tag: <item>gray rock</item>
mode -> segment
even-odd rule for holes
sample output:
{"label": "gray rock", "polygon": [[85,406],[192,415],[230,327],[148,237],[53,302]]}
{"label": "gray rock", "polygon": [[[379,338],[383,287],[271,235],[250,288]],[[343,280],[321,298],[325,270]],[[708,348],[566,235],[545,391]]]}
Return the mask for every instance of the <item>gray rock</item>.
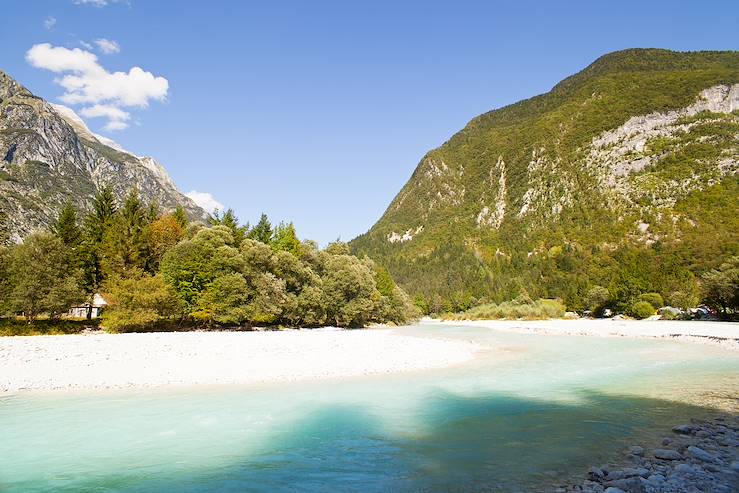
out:
{"label": "gray rock", "polygon": [[597,467],[592,466],[588,471],[588,477],[590,480],[597,481],[602,480],[605,476],[605,474],[603,470]]}
{"label": "gray rock", "polygon": [[712,435],[711,434],[711,433],[705,430],[700,430],[695,433],[695,435],[696,437],[701,438],[706,438]]}
{"label": "gray rock", "polygon": [[675,450],[667,449],[655,449],[653,453],[655,458],[666,460],[678,460],[682,459],[682,455]]}
{"label": "gray rock", "polygon": [[693,474],[697,471],[690,465],[685,463],[680,463],[675,466],[674,470],[676,473],[683,474]]}
{"label": "gray rock", "polygon": [[647,479],[648,482],[652,484],[659,484],[663,483],[666,479],[662,474],[651,474]]}
{"label": "gray rock", "polygon": [[682,424],[684,425],[679,425],[672,428],[672,431],[676,433],[681,434],[687,435],[692,434],[694,428],[690,425]]}
{"label": "gray rock", "polygon": [[735,472],[739,472],[739,461],[732,461],[730,465],[730,469]]}
{"label": "gray rock", "polygon": [[692,446],[688,446],[687,451],[688,455],[696,459],[706,462],[713,462],[717,459],[715,456],[696,446],[690,445]]}
{"label": "gray rock", "polygon": [[626,493],[625,491],[617,487],[609,487],[605,489],[604,493]]}
{"label": "gray rock", "polygon": [[622,470],[624,477],[631,477],[638,476],[646,478],[649,474],[649,470],[645,468],[626,468]]}
{"label": "gray rock", "polygon": [[672,443],[673,440],[669,438],[665,437],[666,438],[663,438],[662,442],[661,442],[663,446],[666,446]]}
{"label": "gray rock", "polygon": [[641,457],[644,456],[644,451],[643,447],[639,446],[633,446],[629,447],[628,452],[633,455]]}

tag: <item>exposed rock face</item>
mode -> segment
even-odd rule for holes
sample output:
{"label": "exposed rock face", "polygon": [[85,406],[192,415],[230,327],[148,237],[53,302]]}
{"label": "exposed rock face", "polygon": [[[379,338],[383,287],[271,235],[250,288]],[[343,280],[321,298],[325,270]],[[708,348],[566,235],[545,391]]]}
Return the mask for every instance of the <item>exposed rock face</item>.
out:
{"label": "exposed rock face", "polygon": [[8,226],[12,239],[18,241],[35,230],[47,227],[53,222],[60,207],[69,200],[80,210],[88,210],[95,194],[102,185],[110,185],[118,197],[122,198],[132,187],[137,187],[144,202],[156,202],[163,208],[169,210],[181,205],[193,219],[204,219],[207,213],[178,190],[162,166],[152,158],[136,156],[122,149],[110,140],[92,133],[72,111],[62,106],[51,104],[34,95],[6,74],[0,70],[0,209],[7,214]]}

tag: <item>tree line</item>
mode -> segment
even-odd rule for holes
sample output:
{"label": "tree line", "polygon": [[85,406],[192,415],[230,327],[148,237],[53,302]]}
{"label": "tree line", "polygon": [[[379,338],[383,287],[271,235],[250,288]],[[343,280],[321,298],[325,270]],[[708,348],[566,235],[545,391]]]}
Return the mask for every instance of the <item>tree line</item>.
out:
{"label": "tree line", "polygon": [[273,227],[264,213],[255,226],[242,225],[232,210],[214,213],[206,223],[190,221],[182,208],[163,213],[155,203],[145,205],[134,188],[119,205],[110,187],[102,187],[95,196],[89,212],[83,216],[68,202],[49,231],[33,233],[17,246],[9,244],[6,234],[0,249],[0,314],[24,317],[30,323],[42,316],[58,321],[73,306],[89,302],[100,292],[109,304],[103,315],[103,326],[110,331],[146,330],[157,328],[224,327],[261,325],[314,327],[325,325],[357,327],[376,322],[404,323],[416,317],[418,312],[387,271],[366,257],[359,258],[351,254],[346,243],[335,242],[322,249],[313,241],[299,239],[292,223],[280,223]]}

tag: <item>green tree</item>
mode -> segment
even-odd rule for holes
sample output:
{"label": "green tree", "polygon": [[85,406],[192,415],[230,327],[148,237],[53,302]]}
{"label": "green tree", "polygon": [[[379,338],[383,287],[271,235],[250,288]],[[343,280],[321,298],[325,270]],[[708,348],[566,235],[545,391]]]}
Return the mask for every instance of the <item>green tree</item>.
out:
{"label": "green tree", "polygon": [[204,321],[211,325],[215,323],[230,325],[240,325],[249,320],[248,305],[254,296],[254,291],[242,274],[232,273],[217,277],[212,281],[197,299],[197,307],[193,314],[194,318]]}
{"label": "green tree", "polygon": [[649,302],[645,301],[638,301],[632,305],[629,310],[629,314],[634,317],[640,319],[646,318],[655,314],[655,309]]}
{"label": "green tree", "polygon": [[110,226],[105,232],[100,249],[102,256],[101,261],[104,276],[113,275],[125,276],[127,271],[137,268],[143,269],[146,264],[146,247],[144,234],[147,223],[146,210],[140,199],[138,190],[134,188],[128,194],[120,210],[116,213]]}
{"label": "green tree", "polygon": [[359,327],[364,325],[372,319],[375,308],[380,296],[376,288],[373,272],[368,266],[354,256],[346,255],[330,255],[326,261],[326,271],[322,279],[322,286],[326,300],[325,305],[327,309],[327,321],[341,327]]}
{"label": "green tree", "polygon": [[14,247],[11,252],[8,265],[10,286],[8,300],[11,310],[24,315],[30,324],[41,314],[46,313],[53,319],[68,311],[70,307],[84,299],[84,294],[79,285],[79,273],[69,261],[68,252],[60,239],[49,233],[37,233],[30,236],[21,244]]}
{"label": "green tree", "polygon": [[585,306],[591,311],[593,315],[599,315],[611,300],[611,296],[609,290],[601,286],[594,286],[588,290],[585,296]]}
{"label": "green tree", "polygon": [[244,226],[240,226],[238,217],[234,213],[233,209],[229,208],[225,213],[220,213],[217,209],[209,219],[209,225],[214,226],[219,225],[224,226],[230,229],[232,233],[234,241],[234,245],[238,247],[245,238],[248,230],[248,224]]}
{"label": "green tree", "polygon": [[248,238],[253,239],[262,243],[268,244],[271,242],[273,234],[271,223],[269,221],[266,214],[262,213],[259,222],[255,226],[248,234]]}
{"label": "green tree", "polygon": [[717,269],[713,269],[705,273],[701,279],[701,283],[704,299],[707,305],[726,314],[731,311],[735,312],[739,311],[739,257],[734,256],[725,262]]}
{"label": "green tree", "polygon": [[276,251],[283,251],[288,252],[296,256],[299,256],[301,252],[301,243],[297,236],[294,226],[292,222],[286,224],[282,222],[275,228],[271,244]]}
{"label": "green tree", "polygon": [[108,184],[99,189],[93,200],[92,211],[85,217],[84,224],[83,240],[80,252],[80,257],[83,267],[83,288],[90,298],[99,289],[103,281],[102,255],[100,249],[101,244],[106,233],[113,221],[117,211],[117,207],[112,189]]}
{"label": "green tree", "polygon": [[650,304],[655,310],[659,308],[664,306],[664,301],[662,297],[659,293],[645,293],[641,295],[637,298],[641,301],[644,301]]}
{"label": "green tree", "polygon": [[178,205],[173,214],[173,215],[183,230],[187,228],[189,221],[186,213],[184,209],[181,205]]}
{"label": "green tree", "polygon": [[0,209],[0,247],[10,245],[11,242],[7,214],[4,210]]}
{"label": "green tree", "polygon": [[150,329],[160,322],[172,319],[181,313],[178,300],[170,285],[166,284],[161,275],[151,276],[137,269],[128,272],[128,277],[113,277],[107,280],[104,288],[105,298],[108,303],[103,315],[103,324],[106,329],[113,332],[119,332],[135,330]]}
{"label": "green tree", "polygon": [[56,221],[51,228],[52,233],[56,235],[64,244],[67,248],[76,249],[80,244],[82,240],[82,233],[77,221],[77,212],[71,202],[66,202],[63,206],[59,213]]}

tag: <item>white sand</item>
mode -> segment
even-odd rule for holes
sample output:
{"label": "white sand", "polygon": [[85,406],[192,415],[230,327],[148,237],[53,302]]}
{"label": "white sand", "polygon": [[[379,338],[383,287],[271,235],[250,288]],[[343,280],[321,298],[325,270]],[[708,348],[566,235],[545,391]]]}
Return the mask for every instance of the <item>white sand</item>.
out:
{"label": "white sand", "polygon": [[251,384],[371,375],[436,368],[459,364],[472,358],[478,346],[465,342],[405,336],[388,329],[351,330],[325,330],[295,330],[276,332],[202,332],[4,337],[0,338],[0,392],[31,390],[138,388],[170,385],[223,384]]}
{"label": "white sand", "polygon": [[715,345],[732,350],[739,351],[739,323],[698,321],[627,320],[597,319],[578,319],[576,320],[552,320],[530,321],[496,320],[466,321],[432,321],[440,324],[482,327],[497,330],[539,334],[611,337],[653,338],[673,338],[698,343]]}

